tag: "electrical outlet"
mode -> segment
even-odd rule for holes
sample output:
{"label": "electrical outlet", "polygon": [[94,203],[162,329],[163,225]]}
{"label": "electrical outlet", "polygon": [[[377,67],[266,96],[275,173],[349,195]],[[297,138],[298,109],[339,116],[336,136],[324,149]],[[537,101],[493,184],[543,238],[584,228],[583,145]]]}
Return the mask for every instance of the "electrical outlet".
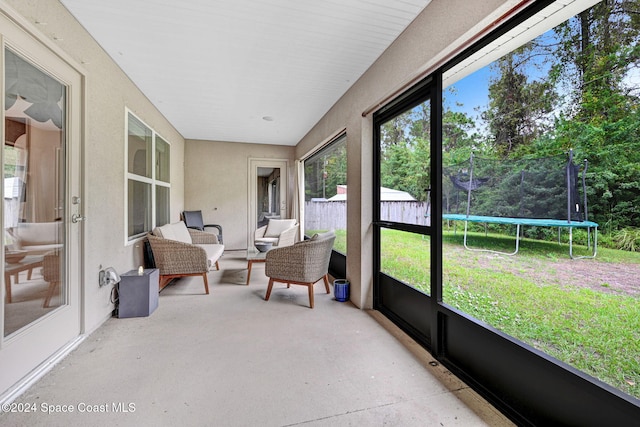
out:
{"label": "electrical outlet", "polygon": [[120,277],[113,267],[109,267],[99,271],[99,286],[101,287],[109,285],[113,285],[120,282]]}

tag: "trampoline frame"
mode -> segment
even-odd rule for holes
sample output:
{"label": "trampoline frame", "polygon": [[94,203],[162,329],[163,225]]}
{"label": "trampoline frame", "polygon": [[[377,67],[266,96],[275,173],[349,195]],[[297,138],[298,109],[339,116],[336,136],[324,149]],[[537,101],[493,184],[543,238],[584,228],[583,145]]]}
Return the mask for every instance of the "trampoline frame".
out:
{"label": "trampoline frame", "polygon": [[[458,214],[443,214],[442,218],[447,220],[464,221],[465,225],[463,242],[466,249],[474,251],[497,253],[510,256],[515,255],[519,251],[520,235],[521,226],[557,227],[569,229],[569,255],[572,259],[595,258],[597,253],[597,236],[598,224],[591,221],[574,221],[547,219],[517,218],[482,216]],[[512,253],[487,249],[472,248],[467,244],[468,228],[468,222],[490,224],[501,224],[516,225],[515,249]],[[594,233],[593,246],[593,252],[591,255],[577,256],[573,256],[573,239],[572,232],[573,228],[586,228],[589,234],[592,228]]]}

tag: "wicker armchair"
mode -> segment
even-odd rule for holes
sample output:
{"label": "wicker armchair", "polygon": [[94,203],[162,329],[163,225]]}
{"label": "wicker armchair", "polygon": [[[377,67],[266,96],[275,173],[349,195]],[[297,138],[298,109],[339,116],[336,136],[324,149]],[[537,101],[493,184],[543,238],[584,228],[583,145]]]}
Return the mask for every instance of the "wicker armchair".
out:
{"label": "wicker armchair", "polygon": [[323,279],[327,295],[330,294],[328,274],[329,263],[335,237],[334,233],[327,233],[323,235],[316,235],[312,239],[299,242],[291,246],[271,249],[266,255],[265,274],[270,278],[267,291],[264,300],[269,301],[274,283],[279,282],[286,283],[289,288],[290,284],[305,285],[308,289],[310,308],[314,308],[314,294],[313,287],[315,283]]}
{"label": "wicker armchair", "polygon": [[147,236],[152,251],[155,265],[160,271],[160,280],[159,289],[161,290],[169,284],[173,279],[186,276],[202,276],[206,294],[209,294],[207,274],[214,264],[219,271],[218,260],[224,250],[224,246],[218,243],[218,237],[214,234],[192,229],[187,229],[183,222],[160,226]]}
{"label": "wicker armchair", "polygon": [[274,246],[279,247],[289,246],[294,244],[297,235],[298,225],[295,219],[270,219],[268,224],[257,229],[254,234],[254,243],[270,243]]}

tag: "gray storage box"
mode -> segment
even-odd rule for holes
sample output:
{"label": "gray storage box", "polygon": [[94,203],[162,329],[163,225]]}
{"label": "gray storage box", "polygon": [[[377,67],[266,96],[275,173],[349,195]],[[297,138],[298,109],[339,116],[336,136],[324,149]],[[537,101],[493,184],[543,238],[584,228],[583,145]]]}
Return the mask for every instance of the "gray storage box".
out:
{"label": "gray storage box", "polygon": [[132,270],[122,275],[118,291],[118,309],[117,313],[119,318],[139,317],[145,317],[150,315],[158,306],[159,284],[159,269],[145,269],[142,275],[138,275],[138,270]]}

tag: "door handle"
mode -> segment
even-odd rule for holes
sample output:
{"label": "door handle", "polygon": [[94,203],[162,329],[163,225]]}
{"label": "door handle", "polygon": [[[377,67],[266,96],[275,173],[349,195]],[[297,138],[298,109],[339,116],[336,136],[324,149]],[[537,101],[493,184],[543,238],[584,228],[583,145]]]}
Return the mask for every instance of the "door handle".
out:
{"label": "door handle", "polygon": [[71,218],[71,221],[74,223],[76,223],[87,220],[85,219],[87,218],[79,214],[73,214]]}

